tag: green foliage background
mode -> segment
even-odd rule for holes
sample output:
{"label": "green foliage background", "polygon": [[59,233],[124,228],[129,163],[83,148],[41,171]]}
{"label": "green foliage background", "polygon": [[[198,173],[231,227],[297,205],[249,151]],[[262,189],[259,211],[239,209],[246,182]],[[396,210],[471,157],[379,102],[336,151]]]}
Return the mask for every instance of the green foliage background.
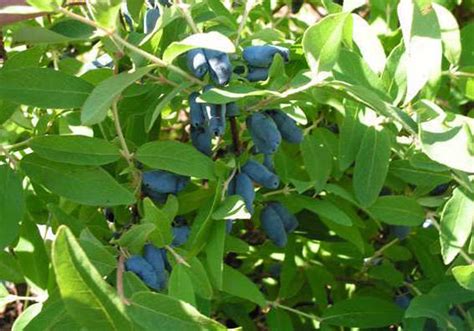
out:
{"label": "green foliage background", "polygon": [[[86,6],[46,0],[28,0],[29,4],[47,15],[2,27],[5,53],[0,72],[0,308],[6,313],[15,307],[20,314],[12,330],[221,330],[238,327],[247,330],[341,330],[345,329],[474,330],[474,241],[472,231],[474,212],[474,125],[472,107],[474,96],[474,30],[472,1],[452,0],[344,0],[342,5],[328,0],[305,2],[297,13],[290,12],[298,1],[177,1],[170,7],[160,5],[161,16],[152,34],[143,34],[144,0],[126,0],[134,31],[125,22],[120,0],[88,1]],[[191,48],[211,48],[228,53],[234,66],[242,64],[242,47],[267,43],[291,48],[291,61],[286,64],[276,55],[265,82],[251,83],[235,73],[229,85],[202,93],[201,101],[220,104],[236,101],[242,113],[235,123],[238,139],[228,130],[223,138],[213,142],[213,159],[200,154],[189,144],[188,95],[208,84],[188,73],[183,54]],[[233,218],[241,200],[225,197],[229,176],[250,157],[251,141],[244,118],[253,112],[277,107],[291,115],[306,132],[301,145],[283,143],[273,159],[282,184],[276,192],[257,187],[256,212],[251,218],[246,212],[227,236],[224,219]],[[165,292],[151,291],[135,274],[123,270],[124,257],[140,252],[147,241],[166,248],[173,267]],[[284,249],[276,248],[260,230],[258,214],[266,201],[279,200],[297,216],[300,225]],[[159,207],[139,194],[142,168],[167,170],[193,178],[185,190]],[[172,219],[183,214],[192,226],[190,239],[183,248],[170,249]],[[113,59],[112,68],[91,68],[89,63],[106,53]],[[3,7],[0,15],[25,12],[26,7]],[[104,208],[113,210],[115,222],[106,221]],[[244,153],[235,155],[236,144]]]}

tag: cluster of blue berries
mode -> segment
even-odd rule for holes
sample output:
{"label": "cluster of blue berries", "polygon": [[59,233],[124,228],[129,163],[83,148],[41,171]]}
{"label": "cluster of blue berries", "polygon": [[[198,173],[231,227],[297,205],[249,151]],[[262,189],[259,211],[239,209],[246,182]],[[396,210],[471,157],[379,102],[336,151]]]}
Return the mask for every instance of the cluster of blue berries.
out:
{"label": "cluster of blue berries", "polygon": [[160,203],[165,203],[169,194],[176,195],[183,190],[188,183],[191,178],[184,176],[175,174],[167,171],[161,170],[152,170],[143,172],[142,183],[142,193],[147,196],[154,201]]}
{"label": "cluster of blue berries", "polygon": [[[158,291],[162,290],[166,287],[168,276],[172,269],[167,257],[165,248],[159,248],[151,244],[145,244],[143,252],[143,256],[139,255],[134,255],[128,258],[125,262],[125,269],[134,273],[148,286],[153,289]],[[172,227],[173,235],[173,240],[171,244],[172,247],[177,247],[185,244],[189,237],[190,229],[188,225],[182,225]]]}
{"label": "cluster of blue berries", "polygon": [[[227,195],[237,195],[241,196],[248,211],[253,215],[255,195],[254,183],[268,189],[277,189],[280,183],[279,178],[274,172],[272,161],[272,156],[277,150],[283,139],[290,143],[300,143],[303,138],[303,133],[294,120],[281,110],[273,109],[252,114],[246,118],[246,124],[252,138],[255,153],[260,153],[264,155],[264,160],[263,164],[251,159],[246,162],[234,176],[229,183],[227,190]],[[191,140],[196,149],[207,155],[211,155],[212,147],[211,140],[213,136],[221,136],[225,133],[226,123],[226,117],[234,117],[239,115],[239,109],[235,103],[217,104],[198,103],[199,92],[194,92],[189,96],[191,131]],[[187,65],[190,71],[198,78],[202,78],[209,72],[211,80],[217,85],[222,86],[228,84],[232,74],[232,66],[228,55],[222,52],[206,49],[193,49],[187,53]],[[298,220],[281,203],[271,202],[266,205],[261,214],[262,227],[270,240],[280,247],[286,246],[287,234],[293,231],[298,225]],[[248,66],[248,74],[246,78],[250,81],[266,80],[268,76],[268,71],[276,54],[280,55],[285,62],[289,62],[289,50],[283,47],[268,45],[251,46],[244,49],[243,57]],[[227,220],[227,232],[231,232],[234,220]],[[207,86],[204,91],[208,90],[212,86]]]}

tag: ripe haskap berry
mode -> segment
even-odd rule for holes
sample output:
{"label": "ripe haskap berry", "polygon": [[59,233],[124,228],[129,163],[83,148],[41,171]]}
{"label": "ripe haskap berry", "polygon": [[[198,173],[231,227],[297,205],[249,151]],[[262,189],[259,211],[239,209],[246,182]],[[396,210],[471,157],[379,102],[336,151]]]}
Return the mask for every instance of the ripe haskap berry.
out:
{"label": "ripe haskap berry", "polygon": [[152,265],[148,262],[141,256],[134,255],[129,258],[125,261],[125,269],[134,273],[143,280],[144,283],[151,288],[158,290],[161,288],[159,283],[157,274]]}
{"label": "ripe haskap berry", "polygon": [[187,52],[187,66],[190,71],[198,78],[202,78],[208,71],[209,69],[209,65],[206,59],[205,53],[204,53],[203,49],[193,49]]}
{"label": "ripe haskap berry", "polygon": [[222,107],[221,105],[213,105],[210,108],[209,125],[209,129],[211,133],[215,136],[221,136],[225,133],[226,119],[226,107]]}
{"label": "ripe haskap berry", "polygon": [[231,102],[226,104],[226,116],[229,117],[236,117],[240,115],[240,111],[236,103],[235,102]]}
{"label": "ripe haskap berry", "polygon": [[284,225],[281,219],[275,210],[275,209],[267,205],[262,211],[260,217],[262,229],[263,229],[267,236],[276,246],[281,247],[286,246],[287,242],[287,234],[285,231]]}
{"label": "ripe haskap berry", "polygon": [[265,154],[272,154],[276,152],[281,142],[281,135],[273,119],[264,113],[255,113],[247,117],[246,122],[248,128],[253,141],[258,151],[259,152]]}
{"label": "ripe haskap berry", "polygon": [[164,6],[169,7],[172,5],[172,2],[168,0],[158,0],[160,4]]}
{"label": "ripe haskap berry", "polygon": [[252,160],[248,160],[242,168],[242,172],[248,175],[252,180],[258,184],[270,189],[276,189],[279,185],[279,177],[273,173],[269,171],[266,167],[256,161]]}
{"label": "ripe haskap berry", "polygon": [[146,34],[150,34],[155,28],[158,20],[160,16],[160,11],[158,7],[153,8],[147,9],[144,19],[144,33]]}
{"label": "ripe haskap berry", "polygon": [[407,309],[410,304],[411,300],[410,296],[407,294],[403,294],[395,297],[395,302],[399,307],[403,309]]}
{"label": "ripe haskap berry", "polygon": [[285,62],[289,62],[289,50],[284,47],[269,45],[262,45],[260,46],[254,46],[246,47],[243,51],[243,57],[250,66],[264,68],[268,68],[271,64],[276,53],[280,54],[283,58]]}
{"label": "ripe haskap berry", "polygon": [[206,123],[207,119],[207,115],[203,106],[204,105],[195,101],[199,97],[199,93],[195,92],[193,92],[189,97],[188,102],[189,100],[190,110],[190,121],[192,126],[195,127],[203,127]]}
{"label": "ripe haskap berry", "polygon": [[430,193],[431,196],[437,196],[442,195],[447,191],[449,187],[449,183],[443,183],[445,184],[441,184],[435,187]]}
{"label": "ripe haskap berry", "polygon": [[263,165],[270,171],[274,173],[275,173],[273,162],[273,158],[272,154],[264,154],[264,156]]}
{"label": "ripe haskap berry", "polygon": [[227,54],[216,50],[204,49],[204,53],[209,67],[209,71],[212,79],[215,84],[222,86],[228,84],[231,78],[232,72],[232,66],[229,58]]}
{"label": "ripe haskap berry", "polygon": [[176,194],[183,190],[190,178],[183,176],[177,175],[167,171],[161,170],[154,170],[152,171],[147,171],[143,173],[142,185],[145,192],[165,193],[169,193]]}
{"label": "ripe haskap berry", "polygon": [[255,197],[255,193],[252,181],[249,176],[244,173],[240,173],[235,175],[233,179],[235,187],[235,194],[240,195],[244,201],[248,211],[249,211],[252,215],[254,211],[253,204]]}
{"label": "ripe haskap berry", "polygon": [[297,218],[286,209],[286,207],[279,202],[271,202],[267,205],[272,208],[273,208],[281,219],[283,223],[286,232],[289,233],[293,232],[298,226],[299,224]]}
{"label": "ripe haskap berry", "polygon": [[186,225],[178,227],[174,227],[172,228],[173,236],[173,240],[171,245],[175,247],[185,244],[188,239],[190,232],[190,228]]}
{"label": "ripe haskap berry", "polygon": [[235,221],[231,219],[227,219],[229,220],[226,220],[226,233],[229,234],[231,233],[233,226],[233,222]]}
{"label": "ripe haskap berry", "polygon": [[269,68],[261,68],[257,67],[249,66],[248,71],[248,75],[247,73],[246,79],[251,82],[264,81],[268,79],[269,72]]}
{"label": "ripe haskap berry", "polygon": [[191,126],[191,140],[193,145],[197,150],[206,155],[209,156],[212,154],[212,136],[208,126],[200,127],[195,127]]}
{"label": "ripe haskap berry", "polygon": [[278,128],[283,139],[284,139],[290,143],[294,143],[299,144],[303,139],[303,131],[299,128],[294,120],[281,110],[276,109],[274,110],[267,110],[266,112],[274,121]]}
{"label": "ripe haskap berry", "polygon": [[401,240],[402,240],[408,237],[409,233],[411,232],[411,228],[406,226],[392,226],[391,229],[391,233],[392,233],[398,238]]}
{"label": "ripe haskap berry", "polygon": [[166,285],[166,279],[167,277],[165,271],[165,262],[163,258],[163,255],[160,249],[151,244],[146,244],[144,247],[144,258],[153,268],[157,276],[157,280],[159,287],[159,289],[163,289]]}

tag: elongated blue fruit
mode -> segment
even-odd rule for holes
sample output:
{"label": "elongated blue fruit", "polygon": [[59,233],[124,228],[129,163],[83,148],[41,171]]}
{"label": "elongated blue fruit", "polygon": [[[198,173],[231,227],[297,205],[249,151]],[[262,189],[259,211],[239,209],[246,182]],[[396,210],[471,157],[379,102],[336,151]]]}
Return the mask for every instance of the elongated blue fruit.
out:
{"label": "elongated blue fruit", "polygon": [[270,171],[263,165],[254,160],[248,160],[241,169],[244,173],[248,175],[252,180],[258,184],[270,189],[276,189],[279,185],[279,177]]}
{"label": "elongated blue fruit", "polygon": [[295,121],[285,113],[283,111],[276,109],[270,110],[265,111],[274,121],[278,128],[283,139],[284,139],[290,143],[294,143],[298,144],[302,142],[303,138],[303,133],[302,129],[298,127]]}
{"label": "elongated blue fruit", "polygon": [[197,150],[206,155],[209,156],[212,154],[212,136],[210,131],[208,127],[207,126],[203,127],[198,127],[198,128],[191,126],[191,140],[193,145]]}
{"label": "elongated blue fruit", "polygon": [[151,244],[146,244],[144,247],[144,257],[147,262],[152,266],[156,274],[159,287],[159,289],[163,289],[166,285],[166,281],[167,277],[165,270],[165,262],[163,258],[163,255],[160,249]]}
{"label": "elongated blue fruit", "polygon": [[402,240],[406,239],[409,235],[411,231],[411,228],[407,226],[400,226],[396,225],[398,226],[391,226],[391,231],[398,239]]}
{"label": "elongated blue fruit", "polygon": [[189,101],[190,109],[190,121],[192,126],[195,127],[203,127],[206,123],[207,119],[207,115],[204,108],[203,104],[196,102],[196,100],[199,96],[199,93],[195,92],[194,92],[190,94],[188,101]]}
{"label": "elongated blue fruit", "polygon": [[148,286],[156,290],[160,290],[160,286],[156,272],[151,264],[142,257],[137,255],[129,257],[125,262],[125,269],[134,273]]}
{"label": "elongated blue fruit", "polygon": [[165,268],[170,274],[172,270],[171,264],[169,262],[167,255],[166,249],[164,248],[160,248],[160,252],[162,256],[164,262]]}
{"label": "elongated blue fruit", "polygon": [[249,65],[247,77],[247,80],[251,82],[264,81],[268,79],[269,72],[269,68],[262,68],[250,66]]}
{"label": "elongated blue fruit", "polygon": [[233,222],[235,221],[231,219],[227,219],[229,220],[226,220],[226,233],[229,234],[231,233],[233,226]]}
{"label": "elongated blue fruit", "polygon": [[255,193],[252,181],[249,176],[244,173],[239,173],[234,177],[235,181],[235,194],[240,195],[244,201],[248,211],[249,211],[252,215],[254,211],[253,204],[255,197]]}
{"label": "elongated blue fruit", "polygon": [[269,206],[266,206],[262,211],[260,217],[261,224],[262,228],[267,236],[276,246],[281,247],[286,246],[287,242],[287,234],[284,227],[283,223],[281,219],[275,210]]}
{"label": "elongated blue fruit", "polygon": [[299,223],[296,217],[288,211],[288,209],[279,202],[271,202],[267,205],[274,209],[282,221],[283,224],[286,232],[289,233],[293,232],[297,227],[298,227]]}
{"label": "elongated blue fruit", "polygon": [[225,131],[226,123],[226,106],[224,105],[214,105],[211,108],[209,122],[209,129],[211,133],[215,136],[220,136],[224,135]]}
{"label": "elongated blue fruit", "polygon": [[253,141],[256,147],[260,153],[267,154],[272,154],[276,152],[281,142],[281,135],[274,121],[269,116],[264,113],[255,113],[247,117],[246,122]]}
{"label": "elongated blue fruit", "polygon": [[158,0],[161,5],[169,7],[172,5],[172,2],[168,0]]}
{"label": "elongated blue fruit", "polygon": [[180,246],[186,243],[189,237],[190,232],[190,228],[186,225],[179,227],[174,227],[172,228],[173,236],[173,240],[171,245],[175,247]]}
{"label": "elongated blue fruit", "polygon": [[274,55],[278,53],[282,56],[285,62],[289,62],[289,50],[284,47],[269,45],[263,45],[259,46],[254,46],[246,47],[243,51],[243,57],[249,65],[256,67],[268,68],[271,64],[273,60]]}
{"label": "elongated blue fruit", "polygon": [[146,171],[143,173],[142,186],[146,192],[165,193],[171,193],[176,194],[183,190],[190,178],[183,176],[177,175],[167,171],[161,170],[154,170],[152,171]]}
{"label": "elongated blue fruit", "polygon": [[275,173],[273,162],[273,158],[272,154],[264,154],[264,156],[263,165],[271,172]]}
{"label": "elongated blue fruit", "polygon": [[158,7],[154,7],[156,8],[147,9],[144,19],[144,33],[146,34],[150,34],[155,28],[158,20],[160,16],[160,11]]}
{"label": "elongated blue fruit", "polygon": [[230,62],[229,58],[227,54],[216,50],[204,49],[204,53],[209,66],[209,70],[211,77],[215,84],[222,86],[228,84],[231,78],[232,72],[232,66]]}
{"label": "elongated blue fruit", "polygon": [[240,115],[240,111],[236,103],[235,102],[231,102],[226,104],[226,116],[229,117],[236,117]]}
{"label": "elongated blue fruit", "polygon": [[203,49],[193,49],[187,52],[187,66],[190,71],[198,78],[202,78],[208,71],[209,69],[209,65],[207,62]]}

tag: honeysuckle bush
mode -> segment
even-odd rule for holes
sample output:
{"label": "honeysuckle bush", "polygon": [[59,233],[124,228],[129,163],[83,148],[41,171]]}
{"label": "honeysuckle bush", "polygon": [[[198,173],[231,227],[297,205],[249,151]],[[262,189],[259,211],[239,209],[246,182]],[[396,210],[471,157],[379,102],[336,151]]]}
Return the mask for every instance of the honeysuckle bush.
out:
{"label": "honeysuckle bush", "polygon": [[[474,241],[471,233],[474,214],[474,122],[471,109],[474,93],[474,23],[469,22],[474,3],[465,0],[313,1],[193,1],[95,0],[63,3],[59,0],[27,0],[29,6],[0,7],[0,14],[39,13],[37,17],[3,26],[3,63],[0,70],[0,305],[3,312],[14,309],[18,314],[12,330],[221,330],[240,327],[245,330],[343,330],[347,329],[474,330]],[[204,116],[202,121],[192,119],[190,109]],[[254,55],[247,47],[267,45]]]}

